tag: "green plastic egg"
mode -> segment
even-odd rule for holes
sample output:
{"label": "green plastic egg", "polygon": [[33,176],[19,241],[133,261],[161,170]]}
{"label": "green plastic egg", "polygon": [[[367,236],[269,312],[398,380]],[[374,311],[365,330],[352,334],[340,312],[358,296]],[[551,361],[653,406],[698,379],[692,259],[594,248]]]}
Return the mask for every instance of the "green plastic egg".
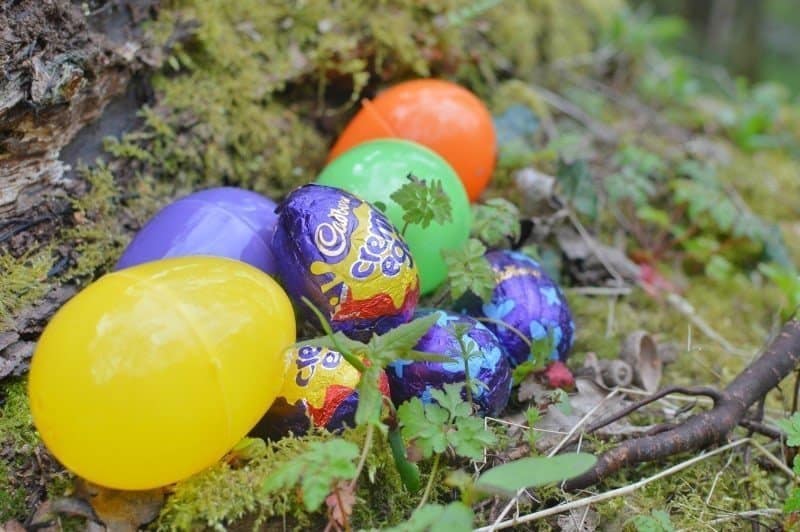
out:
{"label": "green plastic egg", "polygon": [[419,271],[422,294],[431,293],[446,279],[447,271],[441,250],[462,248],[469,235],[471,219],[469,201],[464,187],[453,168],[441,157],[431,150],[415,142],[397,139],[380,139],[360,144],[343,153],[326,166],[317,179],[317,183],[343,189],[381,208],[385,206],[385,213],[393,224],[401,231],[406,224],[403,219],[404,211],[390,196],[408,182],[409,174],[428,182],[439,181],[450,200],[452,218],[444,224],[433,221],[425,229],[417,224],[410,224],[406,227],[404,236]]}

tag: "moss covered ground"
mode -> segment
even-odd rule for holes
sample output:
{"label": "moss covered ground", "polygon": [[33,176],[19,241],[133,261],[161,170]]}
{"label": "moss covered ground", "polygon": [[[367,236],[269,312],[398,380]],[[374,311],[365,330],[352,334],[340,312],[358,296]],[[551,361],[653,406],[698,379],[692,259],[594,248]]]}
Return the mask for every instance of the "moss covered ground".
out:
{"label": "moss covered ground", "polygon": [[[61,282],[86,284],[110,268],[135,230],[169,200],[198,188],[222,184],[244,186],[279,200],[289,189],[314,179],[337,132],[357,110],[359,99],[400,80],[424,76],[446,77],[468,86],[489,104],[495,116],[523,106],[540,124],[523,148],[503,152],[489,196],[504,196],[525,208],[514,186],[513,172],[529,165],[558,178],[561,193],[602,242],[619,242],[630,255],[644,257],[680,290],[701,317],[742,354],[736,356],[697,329],[663,297],[654,297],[637,288],[629,296],[613,298],[568,293],[578,327],[574,366],[591,350],[603,358],[614,358],[626,333],[643,328],[680,347],[677,361],[666,368],[664,383],[722,385],[738,373],[777,329],[791,308],[792,297],[759,271],[761,262],[789,266],[800,261],[800,182],[797,164],[800,112],[784,95],[725,81],[716,92],[698,93],[692,81],[704,75],[679,59],[659,54],[651,45],[675,31],[670,21],[639,21],[617,0],[434,1],[292,2],[185,0],[168,2],[148,29],[152,41],[169,45],[167,64],[152,80],[158,101],[141,111],[142,127],[106,142],[106,161],[89,161],[82,174],[89,185],[87,194],[74,198],[71,218],[51,243],[20,257],[0,254],[0,323],[6,323]],[[627,496],[596,506],[605,529],[631,528],[628,517],[664,509],[677,528],[742,529],[742,519],[709,523],[722,516],[755,508],[781,508],[787,484],[785,476],[749,455],[727,453]],[[265,497],[257,488],[270,472],[323,434],[261,448],[242,465],[225,462],[175,487],[153,528],[178,529],[253,527],[310,529],[325,526],[325,515],[305,512],[294,493]],[[38,440],[27,408],[24,379],[2,382],[0,422],[0,521],[29,517],[37,501],[70,491],[67,475],[44,466],[44,492],[31,494],[31,484],[21,480],[45,451]],[[403,491],[384,442],[379,441],[367,464],[368,480],[360,483],[353,521],[359,528],[378,528],[405,520],[418,502]],[[693,177],[736,207],[735,217],[752,216],[753,223],[743,230],[714,209],[688,206],[673,183],[687,179],[686,161],[700,165],[707,179]],[[669,224],[691,234],[676,234],[666,250],[656,249],[659,215],[642,211],[644,203],[676,217]],[[616,487],[660,470],[665,464],[642,466],[606,480],[602,488]],[[790,408],[792,383],[787,383],[767,401],[775,418]],[[577,190],[564,166],[583,160],[582,180],[591,183],[588,193]],[[73,249],[70,264],[53,275],[55,246]],[[169,38],[177,26],[194,28],[190,37],[174,45]],[[454,492],[441,481],[434,492],[436,500],[451,501]],[[595,212],[578,208],[589,197],[599,198]],[[484,504],[477,513],[482,522],[490,518],[493,506]],[[552,241],[540,243],[539,252],[559,254]],[[541,493],[545,500],[567,496],[554,489]],[[359,443],[364,435],[356,429],[343,436]],[[579,282],[565,271],[562,280],[567,287]],[[554,529],[556,521],[542,520],[537,529]],[[643,189],[644,202],[626,192]],[[778,245],[769,229],[778,227]]]}

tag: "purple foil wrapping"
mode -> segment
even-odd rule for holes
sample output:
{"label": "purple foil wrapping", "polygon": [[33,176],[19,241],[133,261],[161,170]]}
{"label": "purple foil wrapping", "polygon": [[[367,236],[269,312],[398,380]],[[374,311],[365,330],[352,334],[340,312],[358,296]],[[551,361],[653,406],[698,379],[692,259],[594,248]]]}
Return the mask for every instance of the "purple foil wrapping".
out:
{"label": "purple foil wrapping", "polygon": [[[571,312],[562,291],[554,280],[550,278],[537,262],[523,254],[511,251],[502,250],[487,253],[486,258],[494,271],[496,282],[491,301],[470,313],[477,317],[485,317],[507,323],[522,333],[540,349],[544,349],[549,359],[565,361],[574,341],[575,327]],[[490,322],[486,325],[497,335],[508,353],[512,368],[528,360],[532,357],[529,347],[517,333],[506,327]]]}
{"label": "purple foil wrapping", "polygon": [[284,287],[300,311],[308,316],[308,310],[301,300],[304,295],[324,314],[334,329],[356,339],[367,340],[373,333],[381,334],[411,319],[419,296],[419,279],[415,265],[406,245],[394,227],[382,213],[369,204],[342,190],[320,185],[306,185],[293,191],[278,208],[278,219],[272,247],[277,259],[277,268]]}
{"label": "purple foil wrapping", "polygon": [[512,385],[509,361],[498,339],[487,327],[470,317],[439,310],[426,310],[417,311],[416,317],[435,312],[440,313],[439,321],[417,342],[416,350],[450,356],[454,361],[446,363],[411,361],[395,361],[386,369],[393,402],[398,405],[413,397],[418,397],[425,402],[431,402],[431,389],[442,389],[444,384],[465,382],[465,373],[459,340],[455,335],[453,326],[459,324],[468,326],[461,339],[467,347],[475,350],[468,362],[469,374],[473,382],[472,393],[479,414],[494,416],[499,414],[508,403]]}

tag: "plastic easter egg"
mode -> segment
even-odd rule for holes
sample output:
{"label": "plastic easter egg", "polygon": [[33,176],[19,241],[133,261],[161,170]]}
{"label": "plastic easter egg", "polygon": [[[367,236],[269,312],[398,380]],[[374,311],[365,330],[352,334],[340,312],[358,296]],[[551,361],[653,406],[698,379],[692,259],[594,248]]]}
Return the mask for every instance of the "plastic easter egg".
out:
{"label": "plastic easter egg", "polygon": [[[283,386],[271,408],[254,429],[252,434],[274,440],[292,434],[296,436],[305,434],[311,426],[320,427],[335,432],[347,427],[354,427],[359,394],[356,388],[360,380],[360,372],[347,362],[339,352],[316,346],[305,344],[291,349],[291,361],[290,368]],[[388,381],[383,373],[379,384],[384,396],[389,396]]]}
{"label": "plastic easter egg", "polygon": [[47,447],[66,468],[96,484],[116,489],[141,490],[167,485],[193,475],[216,462],[254,426],[281,390],[288,365],[286,350],[295,340],[295,321],[290,301],[278,284],[260,270],[234,260],[211,257],[184,257],[152,262],[105,275],[67,302],[54,316],[42,334],[31,363],[28,391],[34,423]]}
{"label": "plastic easter egg", "polygon": [[[556,282],[550,278],[537,262],[522,253],[503,250],[490,252],[485,255],[495,274],[496,282],[491,301],[474,310],[473,315],[482,316],[507,323],[525,335],[529,341],[547,345],[550,359],[565,361],[574,341],[575,325],[567,301]],[[505,347],[511,359],[512,367],[531,359],[531,350],[518,333],[509,328],[490,322],[486,325],[494,331]]]}
{"label": "plastic easter egg", "polygon": [[381,334],[411,319],[419,296],[419,279],[415,263],[406,244],[386,217],[368,203],[340,189],[317,185],[306,185],[295,190],[278,207],[279,216],[273,240],[273,250],[280,259],[277,264],[281,281],[298,308],[305,313],[309,310],[302,300],[305,296],[323,313],[334,329],[357,339],[367,340],[373,333]]}
{"label": "plastic easter egg", "polygon": [[446,278],[447,270],[441,251],[445,249],[458,249],[464,245],[469,235],[471,216],[469,204],[465,191],[454,171],[442,158],[423,146],[412,142],[395,139],[384,139],[361,144],[343,154],[325,167],[318,178],[316,183],[342,188],[375,205],[380,203],[386,207],[386,215],[396,227],[401,228],[406,225],[403,220],[404,210],[389,196],[409,181],[407,176],[411,174],[427,182],[439,181],[451,204],[451,220],[444,224],[433,222],[426,228],[412,223],[406,227],[404,237],[418,266],[422,293],[427,294],[436,289]]}
{"label": "plastic easter egg", "polygon": [[468,327],[460,339],[473,354],[468,360],[469,375],[473,383],[472,394],[479,414],[494,416],[499,414],[508,403],[512,385],[510,365],[501,343],[489,329],[473,318],[443,311],[426,309],[417,312],[416,318],[432,312],[439,312],[439,319],[417,343],[415,350],[444,355],[452,357],[452,362],[395,361],[386,368],[393,403],[398,405],[413,397],[418,397],[424,402],[431,402],[431,389],[443,389],[444,384],[465,382],[465,369],[460,342],[456,336],[455,325],[464,325]]}
{"label": "plastic easter egg", "polygon": [[440,155],[454,168],[466,188],[470,201],[475,201],[486,187],[494,170],[497,156],[496,136],[491,115],[486,107],[476,96],[466,89],[448,81],[433,79],[419,79],[398,84],[381,93],[372,101],[366,100],[362,102],[363,107],[346,127],[329,154],[329,161],[360,143],[377,138],[396,137],[414,141],[427,146]]}
{"label": "plastic easter egg", "polygon": [[275,274],[275,263],[270,244],[277,216],[274,212],[276,205],[273,201],[254,192],[232,187],[220,187],[196,192],[173,202],[157,213],[135,236],[123,253],[115,268],[120,269],[163,258],[196,255],[206,255],[232,258],[245,262],[270,274]]}

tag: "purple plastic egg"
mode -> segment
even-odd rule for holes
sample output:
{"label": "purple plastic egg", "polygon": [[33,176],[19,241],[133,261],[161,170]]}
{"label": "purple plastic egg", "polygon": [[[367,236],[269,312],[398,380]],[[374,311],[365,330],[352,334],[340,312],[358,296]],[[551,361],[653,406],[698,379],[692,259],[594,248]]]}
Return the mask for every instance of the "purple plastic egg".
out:
{"label": "purple plastic egg", "polygon": [[[488,252],[486,258],[494,271],[496,283],[491,300],[471,313],[478,317],[485,317],[507,323],[521,333],[534,344],[544,346],[551,360],[565,361],[574,341],[575,325],[567,301],[558,285],[542,268],[537,262],[522,253],[504,250]],[[513,368],[531,358],[531,349],[516,331],[495,323],[487,322],[487,326],[497,335],[508,353]]]}
{"label": "purple plastic egg", "polygon": [[453,362],[395,361],[386,368],[393,403],[399,405],[413,397],[418,397],[424,402],[431,402],[431,389],[443,389],[444,384],[465,382],[465,369],[460,342],[456,335],[455,326],[463,326],[461,341],[473,353],[468,362],[469,373],[472,383],[472,396],[480,415],[496,416],[507,406],[512,386],[511,371],[508,358],[499,340],[486,326],[471,317],[440,310],[425,309],[417,312],[415,318],[434,312],[439,314],[438,320],[416,344],[415,350],[449,356]]}
{"label": "purple plastic egg", "polygon": [[306,297],[321,311],[334,329],[357,339],[368,339],[373,333],[381,334],[411,319],[419,296],[419,279],[416,267],[406,244],[386,217],[368,203],[340,189],[312,184],[295,189],[276,209],[279,216],[273,239],[273,249],[278,259],[277,268],[282,284],[301,312],[308,316],[308,310],[301,298]]}
{"label": "purple plastic egg", "polygon": [[271,200],[252,191],[231,187],[220,187],[200,191],[181,198],[163,208],[138,232],[123,253],[114,269],[120,269],[164,258],[192,255],[208,255],[236,259],[256,267],[269,274],[275,274],[275,261],[270,245],[277,217],[275,213],[276,204]]}

